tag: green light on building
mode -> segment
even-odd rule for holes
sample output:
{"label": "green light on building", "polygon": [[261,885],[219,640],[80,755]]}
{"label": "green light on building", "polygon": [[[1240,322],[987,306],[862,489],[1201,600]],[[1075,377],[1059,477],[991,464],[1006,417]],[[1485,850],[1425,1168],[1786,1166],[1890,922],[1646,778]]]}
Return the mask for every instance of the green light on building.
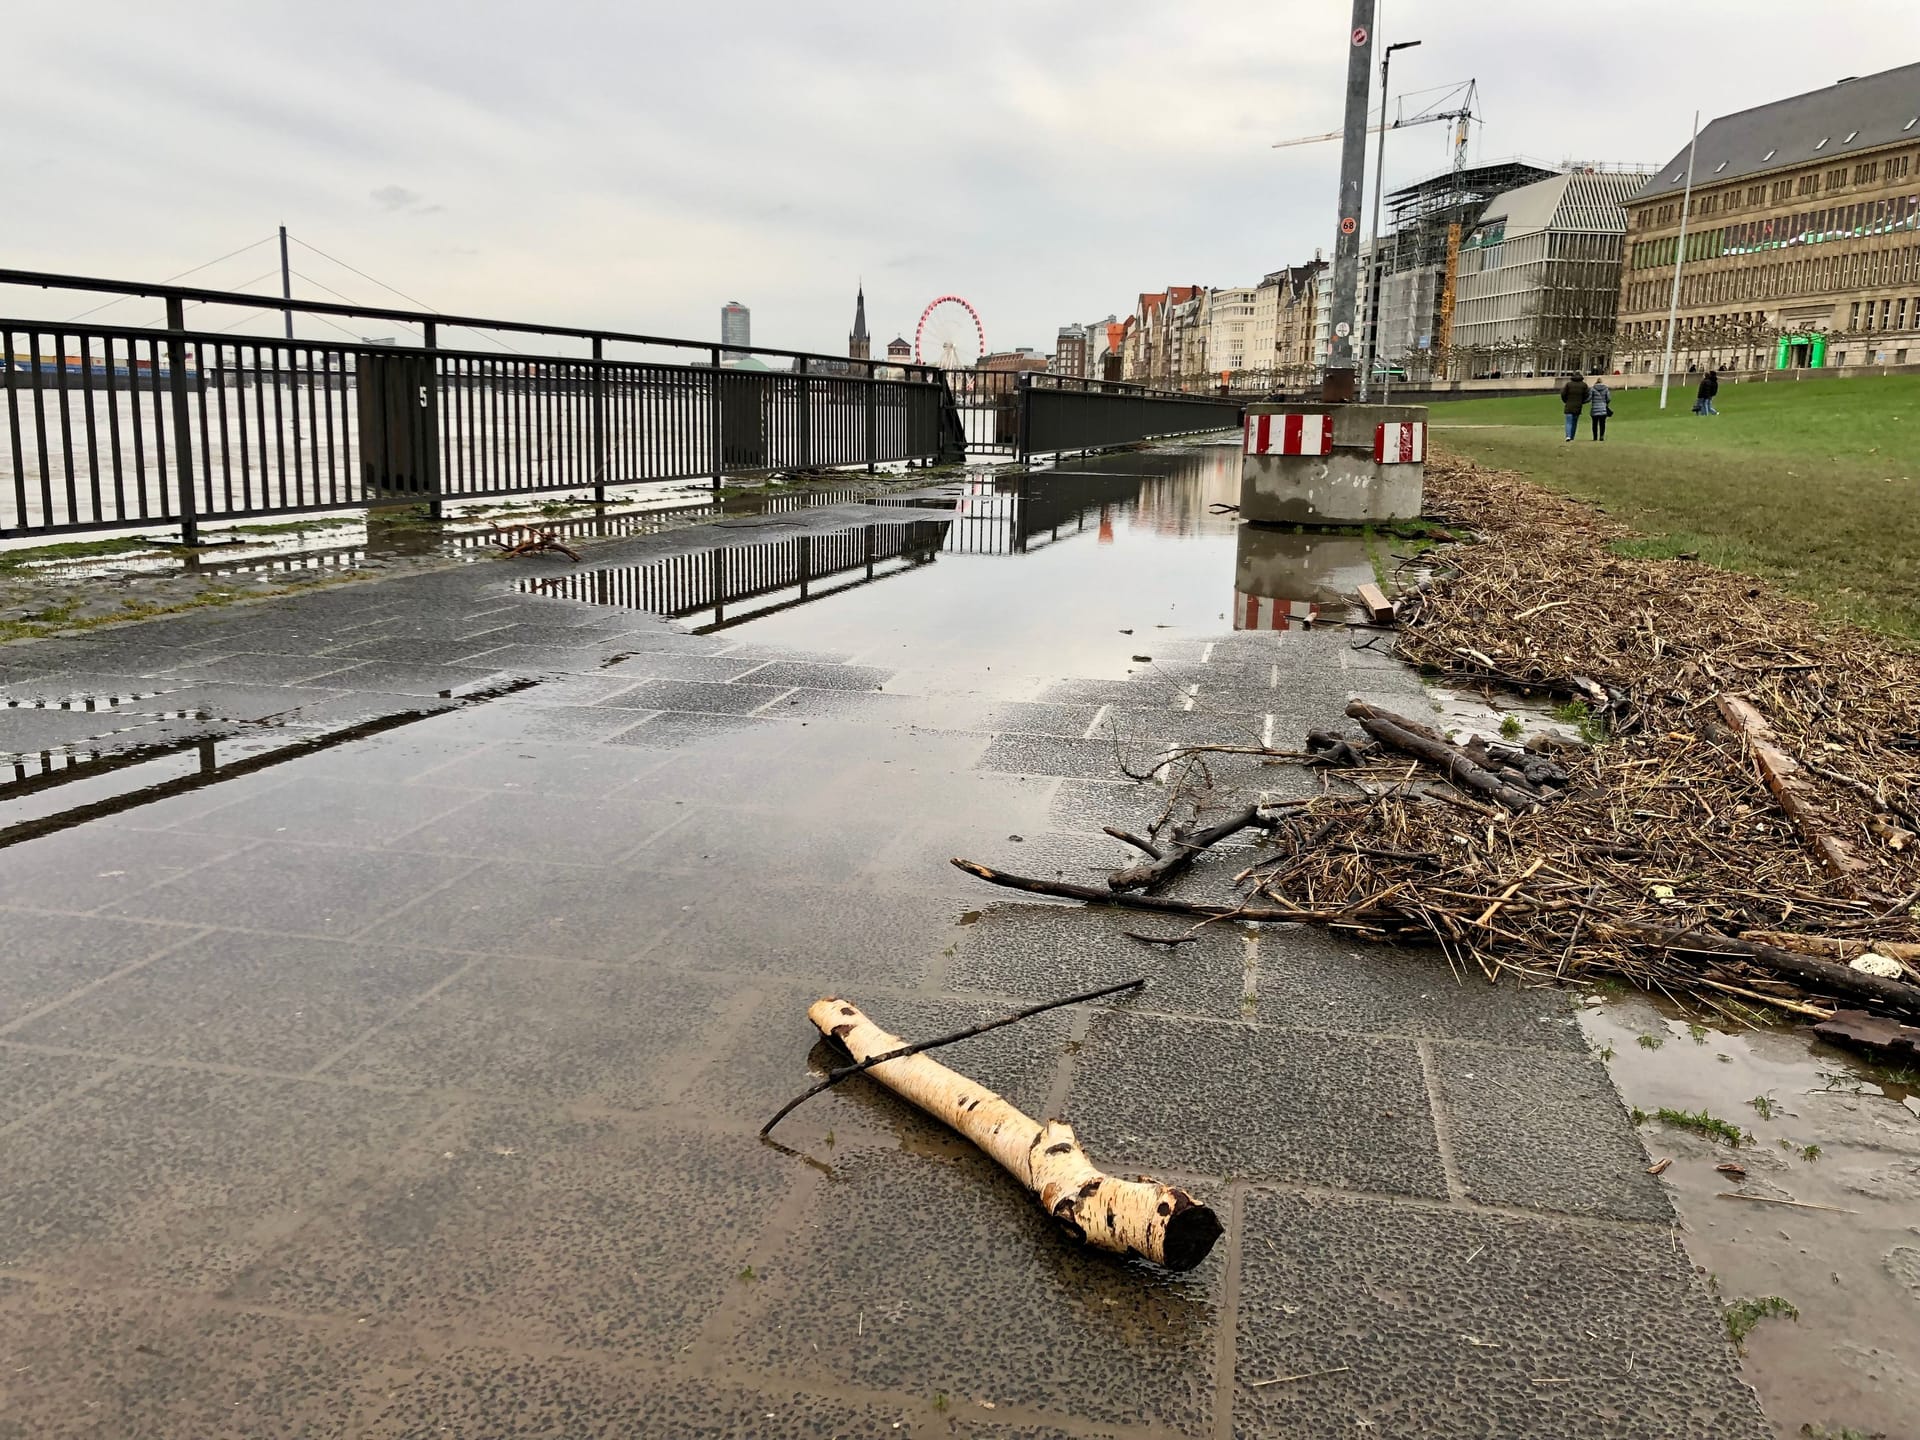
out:
{"label": "green light on building", "polygon": [[1821,332],[1782,335],[1777,343],[1775,368],[1781,370],[1796,368],[1824,368],[1828,338]]}

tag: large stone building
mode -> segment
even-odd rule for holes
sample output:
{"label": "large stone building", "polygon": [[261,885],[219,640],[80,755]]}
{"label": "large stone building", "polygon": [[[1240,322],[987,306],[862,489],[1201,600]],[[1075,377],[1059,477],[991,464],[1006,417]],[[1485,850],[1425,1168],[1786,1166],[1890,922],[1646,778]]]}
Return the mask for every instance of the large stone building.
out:
{"label": "large stone building", "polygon": [[1221,373],[1239,370],[1246,367],[1255,289],[1251,287],[1215,288],[1210,291],[1205,361],[1209,380],[1217,382]]}
{"label": "large stone building", "polygon": [[[1912,64],[1716,119],[1699,134],[1681,280],[1676,345],[1679,365],[1730,369],[1863,366],[1920,362],[1920,64]],[[1618,307],[1616,366],[1655,371],[1661,363],[1689,157],[1684,149],[1629,199],[1627,254]]]}
{"label": "large stone building", "polygon": [[1083,377],[1087,374],[1089,341],[1087,328],[1078,324],[1059,327],[1052,367],[1055,373],[1068,376]]}
{"label": "large stone building", "polygon": [[[1606,368],[1612,353],[1626,217],[1624,202],[1647,181],[1648,171],[1577,166],[1566,173],[1498,194],[1486,207],[1478,225],[1462,240],[1458,253],[1449,370],[1457,377]],[[1381,355],[1395,359],[1415,357],[1419,336],[1396,332],[1383,325]],[[1386,305],[1389,318],[1401,307]]]}

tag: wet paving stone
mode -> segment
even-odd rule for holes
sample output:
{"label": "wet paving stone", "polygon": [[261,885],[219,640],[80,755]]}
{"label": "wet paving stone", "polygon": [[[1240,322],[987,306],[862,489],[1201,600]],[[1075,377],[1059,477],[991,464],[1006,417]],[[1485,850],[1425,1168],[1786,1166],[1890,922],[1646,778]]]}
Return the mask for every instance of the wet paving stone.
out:
{"label": "wet paving stone", "polygon": [[0,958],[0,1029],[12,1024],[38,1008],[193,936],[193,929],[90,916],[45,914],[14,910],[0,911],[0,935],[4,935],[4,956]]}
{"label": "wet paving stone", "polygon": [[957,990],[991,992],[1038,1000],[1076,993],[1145,974],[1151,976],[1148,988],[1136,996],[1122,996],[1110,1004],[1230,1019],[1242,1015],[1249,952],[1243,935],[1236,927],[1212,926],[1196,933],[1194,942],[1171,952],[1126,938],[1128,929],[1151,934],[1182,934],[1194,930],[1191,919],[1115,910],[1096,911],[1056,905],[993,903],[981,911],[949,968],[948,983]]}
{"label": "wet paving stone", "polygon": [[[1434,1063],[1455,1159],[1468,1195],[1484,1203],[1665,1223],[1674,1216],[1661,1182],[1646,1173],[1646,1158],[1603,1065],[1591,1055],[1550,1055],[1476,1045],[1441,1044],[1434,1046]],[[1611,1110],[1615,1124],[1598,1123]]]}
{"label": "wet paving stone", "polygon": [[0,1294],[0,1362],[9,1374],[0,1434],[10,1440],[102,1440],[138,1436],[271,1436],[294,1440],[320,1440],[351,1434],[383,1409],[382,1383],[409,1372],[409,1349],[396,1338],[285,1317],[210,1308],[192,1300],[150,1293],[80,1293],[48,1286]]}
{"label": "wet paving stone", "polygon": [[308,654],[275,654],[239,652],[208,661],[191,663],[174,669],[174,675],[196,682],[216,681],[244,685],[271,685],[294,684],[341,671],[345,661],[340,657]]}
{"label": "wet paving stone", "polygon": [[1297,1032],[1260,1031],[1248,1026],[1115,1011],[1096,1016],[1077,1060],[1067,1116],[1088,1146],[1104,1159],[1230,1177],[1293,1180],[1317,1185],[1444,1198],[1447,1193],[1419,1056],[1410,1042]]}
{"label": "wet paving stone", "polygon": [[163,1283],[180,1290],[221,1288],[268,1245],[276,1243],[331,1193],[380,1163],[430,1115],[415,1098],[292,1080],[229,1077],[175,1069],[136,1067],[31,1117],[6,1137],[7,1181],[0,1189],[0,1262],[76,1285]]}
{"label": "wet paving stone", "polygon": [[103,1057],[39,1053],[0,1042],[0,1132],[38,1109],[68,1095],[90,1080],[107,1073],[116,1063]]}
{"label": "wet paving stone", "polygon": [[320,1314],[381,1316],[451,1334],[510,1336],[518,1347],[572,1346],[608,1358],[666,1358],[681,1352],[740,1281],[747,1250],[800,1166],[754,1140],[678,1130],[623,1115],[578,1116],[551,1109],[478,1103],[461,1107],[383,1167],[383,1174],[323,1208],[313,1223],[258,1260],[233,1288],[242,1300]]}
{"label": "wet paving stone", "polygon": [[[214,918],[225,924],[270,931],[329,936],[347,936],[475,866],[471,858],[264,841],[106,907],[110,914],[190,923]],[[195,837],[170,832],[167,847]]]}
{"label": "wet paving stone", "polygon": [[1158,742],[1149,740],[1122,748],[1117,754],[1113,742],[1105,737],[1094,739],[1073,739],[1018,735],[1001,735],[992,742],[980,763],[983,769],[1086,779],[1122,779],[1120,761],[1142,758],[1158,749]]}
{"label": "wet paving stone", "polygon": [[215,930],[10,1031],[8,1038],[30,1044],[293,1072],[306,1070],[392,1016],[466,962],[461,956]]}
{"label": "wet paving stone", "polygon": [[790,815],[777,822],[731,810],[695,809],[668,830],[664,830],[632,857],[633,863],[696,874],[703,892],[744,880],[781,882],[816,876],[852,876],[879,854],[890,835],[899,828],[899,817],[883,813],[863,817]]}
{"label": "wet paving stone", "polygon": [[1184,1277],[1170,1277],[1143,1266],[1079,1250],[1062,1240],[1028,1194],[977,1153],[939,1158],[875,1151],[835,1163],[836,1182],[820,1187],[795,1233],[770,1256],[729,1346],[757,1366],[790,1375],[825,1375],[858,1385],[917,1394],[945,1393],[963,1409],[970,1405],[1021,1406],[1181,1435],[1204,1435],[1211,1413],[1221,1265],[1218,1255]]}
{"label": "wet paving stone", "polygon": [[[650,1109],[678,1090],[688,1060],[724,1026],[728,997],[735,988],[715,979],[649,967],[617,969],[567,963],[483,958],[417,1005],[391,1008],[384,1025],[329,1069],[357,1081],[432,1089],[455,1089],[504,1098],[591,1103],[631,1109]],[[443,977],[456,967],[446,957],[424,954],[410,966],[416,974]]]}
{"label": "wet paving stone", "polygon": [[866,666],[810,663],[776,659],[755,669],[746,677],[749,683],[787,687],[834,690],[873,690],[881,688],[894,672],[889,670]]}
{"label": "wet paving stone", "polygon": [[654,715],[610,737],[609,743],[672,750],[701,745],[717,740],[730,740],[749,733],[786,739],[784,723],[763,716],[666,711]]}
{"label": "wet paving stone", "polygon": [[741,682],[726,684],[704,681],[662,679],[642,681],[612,697],[603,703],[641,709],[729,714],[746,714],[759,710],[784,694],[789,687]]}
{"label": "wet paving stone", "polygon": [[772,717],[790,720],[814,720],[825,719],[875,725],[897,724],[904,719],[921,719],[927,715],[925,702],[919,699],[885,692],[844,689],[795,689],[772,702],[762,713]]}
{"label": "wet paving stone", "polygon": [[612,865],[684,819],[684,810],[630,788],[623,793],[594,795],[525,793],[489,793],[429,820],[394,840],[396,847],[425,853],[507,859],[537,854],[547,864]]}
{"label": "wet paving stone", "polygon": [[[627,793],[660,770],[665,757],[585,742],[632,727],[633,712],[584,707],[554,707],[546,711],[519,707],[498,727],[502,738],[418,775],[419,785],[460,790],[516,791],[531,796],[594,797]],[[646,785],[645,794],[656,797],[660,792],[656,786]],[[493,727],[480,726],[481,734]]]}
{"label": "wet paving stone", "polygon": [[644,651],[607,665],[603,673],[614,676],[628,677],[630,682],[641,679],[677,679],[700,680],[722,683],[738,679],[764,665],[760,658],[726,653],[711,655],[670,651]]}
{"label": "wet paving stone", "polygon": [[667,928],[694,906],[710,900],[710,890],[680,873],[662,873],[643,864],[611,867],[566,866],[519,861],[461,862],[469,868],[451,883],[417,898],[369,927],[363,938],[376,942],[624,965],[655,953]]}
{"label": "wet paving stone", "polygon": [[1454,1038],[1579,1055],[1587,1048],[1563,991],[1490,985],[1478,969],[1457,976],[1438,949],[1369,944],[1306,927],[1263,926],[1259,936],[1258,1018],[1261,1025],[1400,1035],[1418,1038]]}
{"label": "wet paving stone", "polygon": [[[1396,1206],[1360,1199],[1255,1193],[1246,1202],[1233,1432],[1243,1440],[1283,1435],[1308,1440],[1369,1434],[1460,1440],[1490,1436],[1672,1437],[1680,1440],[1765,1440],[1774,1433],[1738,1376],[1711,1300],[1680,1249],[1664,1242],[1665,1228],[1622,1229]],[[1279,1386],[1257,1383],[1281,1375],[1312,1376]]]}
{"label": "wet paving stone", "polygon": [[448,1436],[487,1436],[491,1440],[748,1440],[822,1440],[826,1438],[917,1434],[902,1417],[920,1418],[927,1412],[920,1406],[874,1407],[839,1402],[789,1389],[754,1390],[681,1380],[666,1382],[653,1375],[625,1370],[596,1356],[530,1355],[507,1350],[463,1348],[435,1362],[391,1393],[390,1405],[355,1440],[441,1440]]}
{"label": "wet paving stone", "polygon": [[964,936],[956,922],[961,908],[945,898],[908,892],[809,885],[778,886],[735,879],[725,886],[725,901],[690,890],[679,923],[662,938],[657,952],[662,962],[726,972],[811,979],[830,986],[855,986],[866,983],[897,987],[918,986]]}
{"label": "wet paving stone", "polygon": [[215,836],[170,835],[163,840],[129,830],[87,826],[20,841],[0,851],[0,903],[48,910],[86,912],[115,903],[140,891],[241,851],[247,842]]}
{"label": "wet paving stone", "polygon": [[[210,808],[196,818],[180,822],[180,827],[197,833],[261,839],[282,838],[308,843],[378,847],[387,845],[455,809],[475,802],[474,796],[456,792],[316,775],[291,778],[291,790],[277,784],[256,794]],[[217,788],[208,793],[218,799]]]}

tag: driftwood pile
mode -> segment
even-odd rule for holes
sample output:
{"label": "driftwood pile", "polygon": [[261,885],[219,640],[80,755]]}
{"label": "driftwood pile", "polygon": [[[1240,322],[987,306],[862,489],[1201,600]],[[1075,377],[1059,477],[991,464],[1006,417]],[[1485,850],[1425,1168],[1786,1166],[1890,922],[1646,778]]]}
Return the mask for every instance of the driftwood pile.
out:
{"label": "driftwood pile", "polygon": [[[1839,1005],[1920,1019],[1920,659],[1873,636],[1820,621],[1811,606],[1760,582],[1684,559],[1633,559],[1609,547],[1627,532],[1591,507],[1551,495],[1521,478],[1442,459],[1427,465],[1428,507],[1465,520],[1478,538],[1420,559],[1431,573],[1396,602],[1397,653],[1452,687],[1559,703],[1592,745],[1537,733],[1524,747],[1481,738],[1463,746],[1419,719],[1355,702],[1347,711],[1360,733],[1309,735],[1304,752],[1264,751],[1270,764],[1305,764],[1326,770],[1325,794],[1306,802],[1222,815],[1163,840],[1120,836],[1162,858],[1115,874],[1110,892],[1004,875],[967,861],[954,863],[995,884],[1212,918],[1308,922],[1373,937],[1430,936],[1456,968],[1543,982],[1607,973],[1750,1020],[1760,1005],[1823,1019]],[[1204,905],[1146,893],[1208,844],[1233,820],[1267,829],[1268,845],[1241,875],[1244,904]]]}

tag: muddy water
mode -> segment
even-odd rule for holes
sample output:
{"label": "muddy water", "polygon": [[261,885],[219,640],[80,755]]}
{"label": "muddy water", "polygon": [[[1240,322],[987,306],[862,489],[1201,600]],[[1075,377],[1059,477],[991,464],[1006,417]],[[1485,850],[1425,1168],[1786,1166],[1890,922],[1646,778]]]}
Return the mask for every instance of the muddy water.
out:
{"label": "muddy water", "polygon": [[[1682,1219],[1677,1237],[1697,1265],[1712,1276],[1722,1303],[1776,1295],[1798,1308],[1799,1319],[1762,1319],[1745,1341],[1744,1370],[1783,1436],[1853,1433],[1905,1438],[1920,1435],[1920,1075],[1881,1071],[1793,1030],[1733,1030],[1693,1024],[1635,996],[1587,1008],[1583,1024],[1628,1104],[1654,1117],[1661,1108],[1722,1118],[1749,1138],[1737,1148],[1652,1117],[1639,1126],[1651,1162],[1672,1160],[1661,1176]],[[1745,1169],[1744,1177],[1715,1169],[1730,1162]]]}

